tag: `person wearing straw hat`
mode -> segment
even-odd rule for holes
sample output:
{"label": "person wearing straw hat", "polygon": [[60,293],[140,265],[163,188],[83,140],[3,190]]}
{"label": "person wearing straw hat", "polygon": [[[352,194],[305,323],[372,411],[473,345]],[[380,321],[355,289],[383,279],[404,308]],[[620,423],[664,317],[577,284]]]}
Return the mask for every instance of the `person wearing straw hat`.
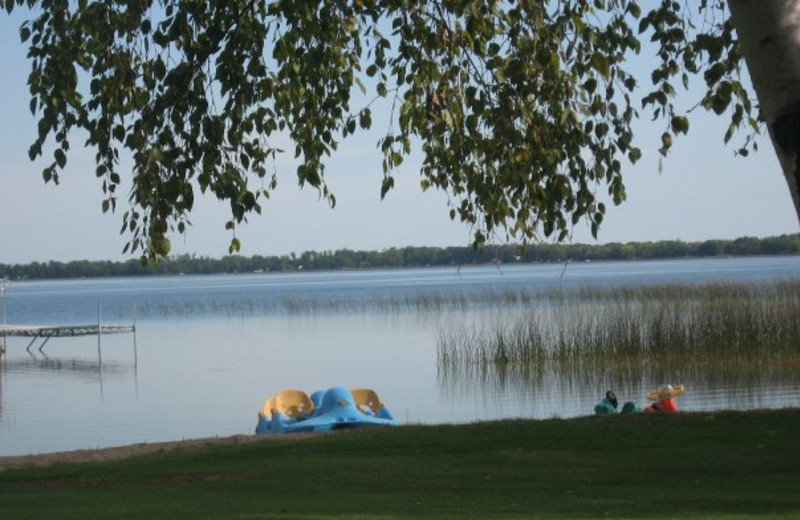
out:
{"label": "person wearing straw hat", "polygon": [[651,390],[647,393],[647,399],[655,402],[643,410],[647,413],[662,413],[669,414],[677,412],[678,408],[674,398],[684,394],[685,390],[683,385],[672,385],[666,384],[661,386],[657,389]]}

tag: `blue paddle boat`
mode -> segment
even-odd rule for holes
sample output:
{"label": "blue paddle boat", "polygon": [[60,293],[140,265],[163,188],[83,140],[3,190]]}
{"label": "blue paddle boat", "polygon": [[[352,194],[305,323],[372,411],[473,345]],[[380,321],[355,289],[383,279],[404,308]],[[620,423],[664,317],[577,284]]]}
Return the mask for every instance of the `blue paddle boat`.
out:
{"label": "blue paddle boat", "polygon": [[317,432],[356,427],[380,425],[396,425],[396,421],[374,391],[369,389],[355,389],[351,391],[341,387],[334,387],[327,390],[314,392],[310,397],[302,390],[284,390],[272,398],[267,399],[258,417],[258,422],[255,433],[262,434]]}

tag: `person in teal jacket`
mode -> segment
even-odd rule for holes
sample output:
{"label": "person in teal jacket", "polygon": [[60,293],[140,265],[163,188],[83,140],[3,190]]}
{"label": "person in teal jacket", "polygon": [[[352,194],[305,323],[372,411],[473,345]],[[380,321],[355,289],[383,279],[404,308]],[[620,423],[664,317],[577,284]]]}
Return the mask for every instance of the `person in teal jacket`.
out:
{"label": "person in teal jacket", "polygon": [[[618,400],[614,393],[611,390],[607,391],[604,399],[603,399],[595,405],[594,410],[595,415],[611,415],[617,413],[618,404]],[[625,414],[640,413],[644,411],[635,405],[636,404],[628,400],[623,406],[620,413]]]}
{"label": "person in teal jacket", "polygon": [[608,415],[615,414],[618,405],[618,401],[614,393],[610,390],[605,393],[605,398],[603,399],[595,405],[594,410],[595,415]]}

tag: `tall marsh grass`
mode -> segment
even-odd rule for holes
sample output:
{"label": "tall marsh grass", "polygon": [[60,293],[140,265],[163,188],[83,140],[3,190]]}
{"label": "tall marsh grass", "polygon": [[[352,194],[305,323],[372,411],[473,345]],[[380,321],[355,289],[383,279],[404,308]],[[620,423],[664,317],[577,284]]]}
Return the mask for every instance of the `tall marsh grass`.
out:
{"label": "tall marsh grass", "polygon": [[452,326],[442,329],[437,340],[437,352],[440,365],[463,364],[486,364],[534,367],[546,364],[595,369],[617,365],[673,361],[717,364],[771,361],[800,365],[800,280],[753,284],[731,284],[675,285],[582,289],[567,293],[550,293],[517,315],[470,327]]}
{"label": "tall marsh grass", "polygon": [[[483,307],[529,305],[535,296],[523,289],[488,289],[484,291],[459,291],[445,292],[426,290],[408,294],[395,295],[391,293],[371,295],[352,294],[336,297],[324,296],[299,297],[293,296],[275,297],[270,294],[226,297],[218,300],[208,298],[198,299],[164,299],[137,303],[137,312],[139,317],[164,319],[215,315],[227,317],[244,317],[286,315],[293,316],[311,316],[325,314],[366,313],[395,313],[414,312],[432,314]],[[115,312],[126,318],[130,311],[128,307],[106,310],[107,315]]]}

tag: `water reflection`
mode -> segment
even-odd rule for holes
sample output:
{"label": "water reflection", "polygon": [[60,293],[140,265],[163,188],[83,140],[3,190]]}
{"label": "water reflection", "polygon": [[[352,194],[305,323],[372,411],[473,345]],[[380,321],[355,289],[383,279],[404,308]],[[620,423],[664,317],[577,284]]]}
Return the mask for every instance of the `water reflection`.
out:
{"label": "water reflection", "polygon": [[60,376],[98,382],[102,379],[119,379],[129,377],[134,373],[135,364],[116,361],[104,361],[75,358],[69,358],[51,357],[43,354],[37,355],[30,353],[29,357],[23,357],[8,359],[4,355],[1,361],[3,373],[34,374],[46,377]]}
{"label": "water reflection", "polygon": [[438,381],[440,393],[448,399],[456,400],[471,399],[493,406],[502,402],[516,402],[519,412],[515,415],[529,417],[569,417],[587,414],[609,388],[623,401],[631,400],[640,406],[646,404],[645,395],[648,390],[664,383],[684,383],[688,393],[680,399],[683,410],[692,411],[731,409],[777,408],[800,405],[800,372],[797,367],[768,361],[756,362],[745,362],[699,363],[676,361],[653,364],[621,364],[617,368],[599,367],[593,368],[584,364],[561,365],[554,363],[523,366],[519,365],[487,363],[438,363]]}
{"label": "water reflection", "polygon": [[[28,412],[12,405],[26,403],[34,410],[38,408],[46,408],[48,404],[58,407],[64,406],[61,393],[72,393],[76,385],[94,389],[94,395],[99,397],[100,404],[104,402],[106,387],[116,381],[133,381],[138,394],[138,381],[135,363],[112,360],[90,359],[75,357],[56,357],[28,352],[19,353],[6,353],[0,356],[0,427],[14,427]],[[71,408],[76,415],[83,405],[76,401]],[[9,394],[9,386],[11,380],[15,381],[15,391]],[[11,407],[7,406],[6,398],[11,399]],[[28,383],[19,384],[22,380]]]}

